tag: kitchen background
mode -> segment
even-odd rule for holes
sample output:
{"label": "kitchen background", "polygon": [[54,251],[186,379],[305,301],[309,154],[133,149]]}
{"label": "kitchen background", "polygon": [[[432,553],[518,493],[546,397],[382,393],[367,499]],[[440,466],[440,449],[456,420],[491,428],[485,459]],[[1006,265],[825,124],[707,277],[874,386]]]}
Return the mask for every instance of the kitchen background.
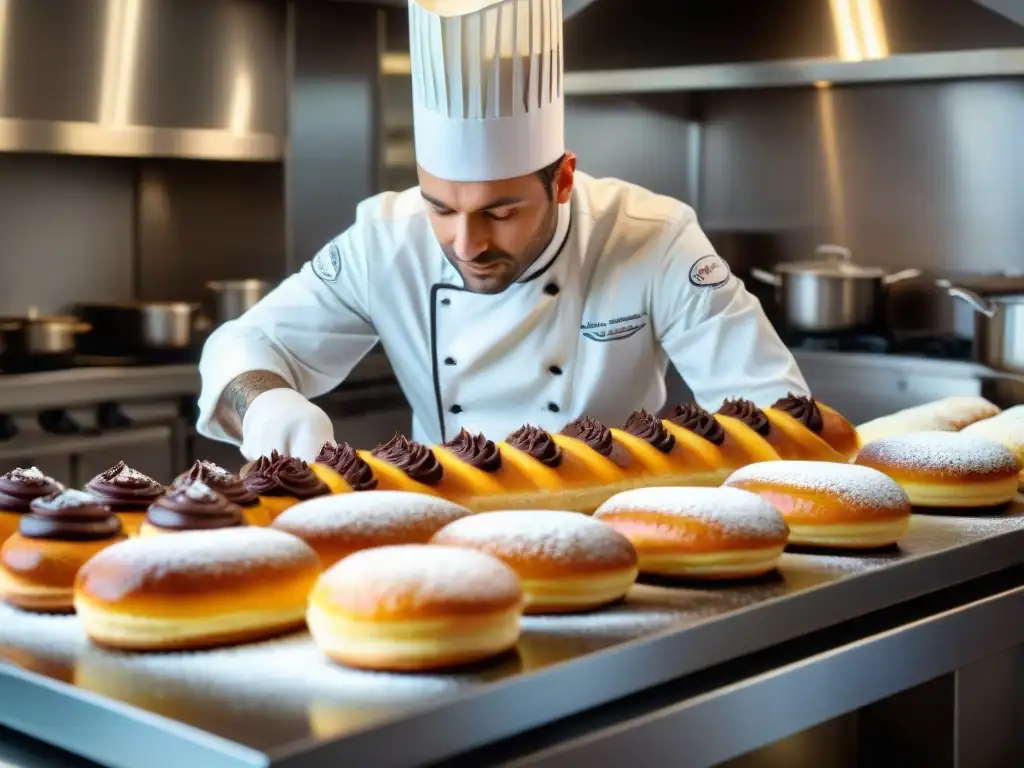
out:
{"label": "kitchen background", "polygon": [[[208,328],[238,310],[228,304],[283,278],[353,220],[355,203],[377,191],[415,185],[405,0],[0,0],[0,337],[0,464],[34,464],[76,485],[120,459],[164,481],[201,455],[234,467],[242,460],[234,449],[197,438],[191,429],[197,383],[194,361]],[[1023,401],[1019,381],[972,360],[975,312],[934,284],[938,277],[988,293],[1024,292],[1024,21],[1013,0],[689,0],[672,2],[616,0],[564,0],[568,144],[587,173],[624,178],[690,202],[719,249],[758,295],[795,350],[816,395],[858,421],[941,396],[982,393],[1005,404]],[[777,306],[775,288],[757,281],[751,271],[809,259],[822,242],[846,246],[857,264],[922,274],[892,285],[881,307],[895,332],[795,333]],[[409,412],[382,356],[373,352],[324,404],[341,438],[369,446],[409,426]],[[1024,322],[1002,348],[1024,359]],[[670,400],[688,398],[684,383],[672,376]],[[44,320],[72,314],[91,327]],[[1002,319],[1021,318],[1005,303]]]}

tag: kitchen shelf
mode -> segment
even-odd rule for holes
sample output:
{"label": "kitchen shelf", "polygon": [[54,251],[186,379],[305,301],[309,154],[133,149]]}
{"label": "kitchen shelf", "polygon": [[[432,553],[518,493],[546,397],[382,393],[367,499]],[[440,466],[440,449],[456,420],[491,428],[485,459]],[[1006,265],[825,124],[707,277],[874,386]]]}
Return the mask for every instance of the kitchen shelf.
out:
{"label": "kitchen shelf", "polygon": [[1024,76],[1024,47],[976,50],[903,54],[875,60],[845,61],[834,59],[797,59],[780,61],[574,72],[566,72],[564,78],[565,94],[571,96],[608,95],[771,88],[849,84],[922,81],[990,77]]}
{"label": "kitchen shelf", "polygon": [[0,152],[33,152],[111,157],[153,157],[187,159],[261,162],[280,161],[284,155],[285,140],[277,135],[258,133],[237,133],[225,130],[108,125],[98,123],[63,121],[38,121],[14,118],[0,118]]}

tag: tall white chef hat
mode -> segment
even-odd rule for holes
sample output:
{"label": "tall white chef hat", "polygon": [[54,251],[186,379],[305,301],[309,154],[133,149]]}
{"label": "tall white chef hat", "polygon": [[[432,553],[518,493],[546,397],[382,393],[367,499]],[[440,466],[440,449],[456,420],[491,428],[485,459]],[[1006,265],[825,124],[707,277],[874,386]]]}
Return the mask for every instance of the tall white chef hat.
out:
{"label": "tall white chef hat", "polygon": [[410,0],[410,40],[416,160],[430,174],[451,181],[492,181],[530,174],[554,162],[564,153],[562,18],[562,0]]}

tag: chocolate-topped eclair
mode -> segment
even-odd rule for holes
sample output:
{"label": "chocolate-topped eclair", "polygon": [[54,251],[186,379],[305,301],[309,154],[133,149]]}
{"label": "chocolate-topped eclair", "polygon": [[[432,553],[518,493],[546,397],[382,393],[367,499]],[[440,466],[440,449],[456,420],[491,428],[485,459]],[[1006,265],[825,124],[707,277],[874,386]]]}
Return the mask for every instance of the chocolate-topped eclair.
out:
{"label": "chocolate-topped eclair", "polygon": [[93,494],[75,489],[66,489],[50,495],[37,498],[31,502],[30,511],[22,516],[18,532],[25,538],[70,541],[94,541],[121,537],[123,530],[122,522],[111,509]]}
{"label": "chocolate-topped eclair", "polygon": [[502,466],[501,455],[495,443],[485,437],[482,433],[474,434],[462,428],[455,437],[442,445],[457,458],[464,463],[489,473],[497,472]]}
{"label": "chocolate-topped eclair", "polygon": [[103,503],[116,512],[145,512],[150,503],[165,492],[165,487],[152,478],[127,466],[125,462],[121,461],[93,478],[86,484],[86,490],[101,499]]}
{"label": "chocolate-topped eclair", "polygon": [[347,443],[336,444],[328,442],[322,446],[315,460],[314,465],[322,465],[328,467],[341,476],[353,491],[366,491],[375,490],[378,486],[378,481],[368,463]]}
{"label": "chocolate-topped eclair", "polygon": [[248,488],[239,476],[211,462],[204,460],[197,460],[188,471],[178,476],[171,487],[176,488],[184,484],[200,482],[225,497],[229,501],[241,507],[251,507],[259,504],[259,496]]}
{"label": "chocolate-topped eclair", "polygon": [[762,436],[768,436],[771,431],[771,425],[764,412],[751,401],[745,399],[738,398],[734,399],[726,399],[718,410],[719,414],[739,420]]}
{"label": "chocolate-topped eclair", "polygon": [[553,468],[559,467],[562,461],[562,452],[550,433],[535,426],[529,425],[524,425],[512,433],[506,438],[505,443],[514,448],[525,453],[546,466]]}
{"label": "chocolate-topped eclair", "polygon": [[632,413],[623,426],[623,431],[640,438],[662,453],[667,454],[671,452],[676,443],[675,439],[666,429],[662,421],[645,410],[641,409]]}
{"label": "chocolate-topped eclair", "polygon": [[771,407],[776,410],[784,412],[798,421],[813,432],[818,433],[822,431],[824,424],[823,416],[814,398],[789,393],[786,397],[778,399]]}
{"label": "chocolate-topped eclair", "polygon": [[74,610],[74,583],[80,568],[101,551],[124,540],[122,521],[112,510],[93,494],[74,489],[64,489],[33,499],[28,512],[19,515],[19,530],[8,538],[0,550],[0,599],[23,610],[42,612],[70,612]]}
{"label": "chocolate-topped eclair", "polygon": [[140,535],[144,536],[174,531],[219,529],[245,525],[242,508],[203,482],[197,480],[178,483],[166,494],[154,502],[148,509],[146,519],[140,530]]}
{"label": "chocolate-topped eclair", "polygon": [[253,463],[243,480],[245,487],[260,496],[260,504],[246,512],[254,524],[267,525],[279,514],[300,501],[330,494],[332,490],[312,469],[306,462],[295,457],[283,456],[275,450],[268,456],[262,456]]}
{"label": "chocolate-topped eclair", "polygon": [[669,411],[666,420],[672,424],[683,428],[703,438],[716,446],[722,446],[726,439],[726,433],[720,422],[717,421],[711,413],[695,403],[678,404]]}
{"label": "chocolate-topped eclair", "polygon": [[440,483],[444,474],[443,467],[431,450],[426,445],[411,440],[402,434],[397,433],[393,438],[373,449],[372,455],[400,469],[411,479],[419,483],[430,486]]}
{"label": "chocolate-topped eclair", "polygon": [[56,493],[63,489],[62,485],[52,478],[44,474],[36,467],[16,468],[0,477],[0,512],[8,512],[22,514],[29,512],[30,504],[34,499]]}

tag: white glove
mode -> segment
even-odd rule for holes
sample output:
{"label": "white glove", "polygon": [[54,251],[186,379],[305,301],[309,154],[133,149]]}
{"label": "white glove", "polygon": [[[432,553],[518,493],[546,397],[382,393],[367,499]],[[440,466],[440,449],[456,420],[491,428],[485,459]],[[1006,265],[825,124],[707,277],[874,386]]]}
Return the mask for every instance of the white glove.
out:
{"label": "white glove", "polygon": [[293,456],[309,462],[314,460],[323,444],[334,439],[333,424],[325,412],[296,391],[284,387],[263,392],[252,401],[243,418],[241,451],[247,460],[252,460],[276,450],[283,455]]}

